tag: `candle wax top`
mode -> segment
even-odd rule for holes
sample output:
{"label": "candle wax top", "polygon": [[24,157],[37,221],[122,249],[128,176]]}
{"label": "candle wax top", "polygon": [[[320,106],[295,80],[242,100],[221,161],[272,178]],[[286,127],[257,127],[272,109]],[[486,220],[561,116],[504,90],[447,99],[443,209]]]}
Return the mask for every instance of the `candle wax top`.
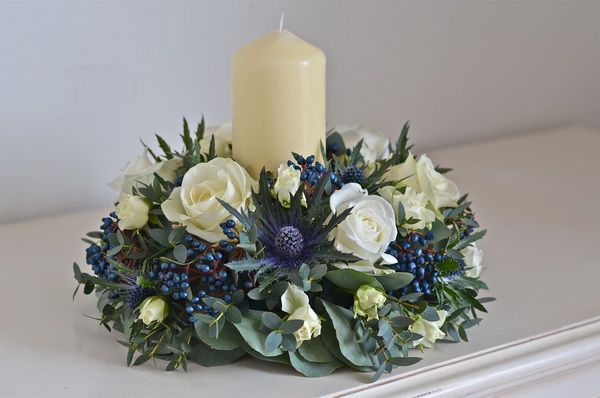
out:
{"label": "candle wax top", "polygon": [[[233,57],[241,57],[255,61],[263,61],[267,62],[272,61],[288,62],[301,61],[309,61],[313,60],[318,61],[325,62],[325,55],[323,51],[316,47],[308,43],[289,31],[288,30],[270,32],[260,37],[246,46],[238,50]],[[245,56],[250,55],[250,57]]]}

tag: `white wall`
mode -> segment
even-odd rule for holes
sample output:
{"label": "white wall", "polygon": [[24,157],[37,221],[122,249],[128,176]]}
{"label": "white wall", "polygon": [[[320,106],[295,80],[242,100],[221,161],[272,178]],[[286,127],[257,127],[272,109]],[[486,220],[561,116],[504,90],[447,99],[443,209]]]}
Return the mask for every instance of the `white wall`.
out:
{"label": "white wall", "polygon": [[600,2],[427,2],[217,3],[193,2],[86,2],[0,2],[0,222],[109,205],[115,195],[104,183],[119,173],[119,169],[140,150],[139,137],[150,142],[156,131],[173,140],[180,129],[182,115],[195,122],[204,113],[212,125],[230,119],[229,57],[235,49],[278,25],[280,11],[286,11],[286,27],[324,50],[328,57],[328,119],[333,122],[357,122],[395,134],[406,119],[413,120],[413,141],[422,149],[568,123],[578,123],[600,128]]}

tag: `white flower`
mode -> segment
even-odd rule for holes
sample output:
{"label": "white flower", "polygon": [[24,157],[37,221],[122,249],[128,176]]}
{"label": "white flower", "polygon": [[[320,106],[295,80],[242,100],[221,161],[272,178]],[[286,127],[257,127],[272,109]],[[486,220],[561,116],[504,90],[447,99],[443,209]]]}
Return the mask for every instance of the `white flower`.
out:
{"label": "white flower", "polygon": [[288,320],[300,319],[304,321],[303,326],[294,333],[297,342],[299,345],[303,341],[309,340],[313,337],[319,336],[321,332],[321,322],[318,316],[310,306],[308,296],[300,289],[296,285],[289,284],[287,289],[281,297],[282,306],[282,310],[290,314]]}
{"label": "white flower", "polygon": [[352,208],[351,213],[331,232],[331,237],[335,239],[335,246],[337,250],[346,253],[351,253],[359,258],[367,260],[373,263],[382,257],[386,264],[392,264],[398,262],[393,256],[384,253],[390,242],[396,239],[397,233],[394,212],[391,205],[380,196],[368,195],[366,190],[363,190],[359,184],[352,183],[344,185],[341,189],[334,192],[330,198],[330,206],[333,214],[339,214],[348,208]]}
{"label": "white flower", "polygon": [[176,170],[182,165],[182,158],[175,158],[158,162],[152,162],[149,158],[149,153],[147,149],[144,149],[143,153],[132,161],[128,163],[123,171],[122,175],[111,181],[108,185],[119,192],[119,194],[133,194],[132,188],[139,188],[143,186],[142,184],[151,185],[154,180],[154,173],[157,173],[159,176],[168,181],[174,181],[176,177]]}
{"label": "white flower", "polygon": [[390,143],[389,138],[373,130],[357,125],[353,126],[337,126],[332,129],[340,134],[347,148],[353,148],[363,138],[363,144],[360,152],[366,162],[373,162],[377,160],[389,158],[390,152],[389,147]]}
{"label": "white flower", "polygon": [[412,153],[409,153],[407,159],[403,163],[390,167],[384,176],[384,181],[397,182],[399,186],[409,186],[420,192],[420,188],[417,176],[417,163],[415,158]]}
{"label": "white flower", "polygon": [[226,220],[231,218],[231,214],[219,203],[218,199],[226,202],[237,210],[249,208],[252,187],[255,183],[244,169],[233,160],[225,158],[216,158],[206,163],[201,163],[188,170],[183,179],[181,187],[175,188],[168,199],[161,204],[162,211],[171,222],[185,225],[188,232],[210,242],[215,242],[223,238],[223,232],[219,225]]}
{"label": "white flower", "polygon": [[472,243],[471,245],[464,248],[459,253],[463,254],[465,263],[467,267],[465,274],[467,276],[476,278],[481,274],[482,268],[483,255],[483,251],[477,247],[476,243]]}
{"label": "white flower", "polygon": [[355,294],[354,299],[354,317],[356,318],[358,315],[367,317],[367,320],[378,319],[378,309],[384,305],[386,300],[386,295],[375,288],[367,285],[364,285],[359,288]]}
{"label": "white flower", "polygon": [[122,194],[116,208],[116,212],[118,219],[118,227],[122,230],[140,229],[148,222],[148,214],[150,207],[146,201],[142,197],[129,194]]}
{"label": "white flower", "polygon": [[211,137],[214,136],[215,140],[215,152],[216,156],[230,158],[232,155],[231,147],[232,141],[232,125],[230,121],[220,126],[216,127],[206,127],[204,136],[200,143],[200,148],[203,153],[207,153],[209,152]]}
{"label": "white flower", "polygon": [[283,164],[278,167],[278,176],[274,186],[274,190],[280,202],[285,206],[289,206],[293,196],[301,185],[300,176],[302,171],[292,168],[294,167]]}
{"label": "white flower", "polygon": [[158,296],[153,296],[145,299],[140,307],[140,312],[138,318],[142,320],[145,325],[149,325],[151,323],[155,321],[160,322],[168,315],[169,309],[167,304],[165,300]]}
{"label": "white flower", "polygon": [[447,316],[447,312],[443,310],[437,310],[439,320],[434,322],[428,321],[418,315],[414,318],[415,322],[409,327],[409,331],[424,336],[420,339],[413,342],[415,346],[420,344],[424,347],[428,348],[432,348],[436,340],[443,338],[446,334],[439,329],[444,323]]}
{"label": "white flower", "polygon": [[[378,190],[379,194],[392,205],[396,215],[396,221],[399,223],[412,218],[420,221],[412,224],[404,224],[404,227],[410,229],[417,229],[430,228],[433,221],[435,221],[435,213],[427,207],[428,203],[425,193],[418,193],[411,187],[406,187],[405,194],[391,186],[387,186]],[[404,210],[404,218],[400,219],[398,212],[401,203]]]}
{"label": "white flower", "polygon": [[440,173],[436,171],[434,165],[426,155],[422,155],[417,162],[416,166],[417,176],[421,192],[425,193],[430,201],[436,209],[444,207],[456,207],[457,201],[460,197],[460,193],[456,184]]}

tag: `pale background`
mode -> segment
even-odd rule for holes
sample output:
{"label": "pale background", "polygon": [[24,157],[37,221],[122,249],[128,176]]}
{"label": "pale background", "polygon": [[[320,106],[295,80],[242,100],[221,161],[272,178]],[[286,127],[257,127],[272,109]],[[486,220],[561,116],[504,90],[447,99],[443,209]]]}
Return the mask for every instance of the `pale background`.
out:
{"label": "pale background", "polygon": [[286,12],[285,27],[326,51],[328,59],[328,121],[369,125],[394,136],[407,118],[413,121],[413,140],[421,150],[567,124],[577,124],[600,128],[600,2],[332,2],[125,2],[0,2],[0,223],[89,208],[109,207],[115,194],[104,184],[118,174],[121,167],[140,151],[139,137],[151,142],[155,131],[172,140],[179,134],[182,116],[195,123],[203,113],[211,125],[230,120],[230,56],[235,49],[278,25],[280,11]]}

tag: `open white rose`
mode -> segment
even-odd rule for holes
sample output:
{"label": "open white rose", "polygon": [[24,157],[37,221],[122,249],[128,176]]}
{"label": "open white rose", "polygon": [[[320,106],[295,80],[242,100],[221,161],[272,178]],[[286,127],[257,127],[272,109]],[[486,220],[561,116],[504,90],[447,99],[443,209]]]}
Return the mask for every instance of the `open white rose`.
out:
{"label": "open white rose", "polygon": [[444,323],[447,316],[447,312],[443,310],[437,310],[439,320],[434,322],[428,321],[416,314],[415,322],[409,327],[409,331],[423,336],[424,338],[414,341],[414,346],[420,345],[426,348],[432,348],[436,340],[442,339],[446,334],[439,329]]}
{"label": "open white rose", "polygon": [[[378,194],[391,204],[396,215],[396,221],[399,223],[412,218],[420,221],[412,224],[403,224],[406,229],[417,229],[430,228],[433,221],[435,221],[435,213],[427,207],[429,203],[424,193],[418,193],[411,187],[406,187],[405,194],[391,186],[387,186],[378,190]],[[400,220],[398,212],[400,203],[404,210],[404,218]]]}
{"label": "open white rose", "polygon": [[285,206],[289,206],[293,196],[301,185],[300,177],[302,172],[293,168],[294,167],[283,164],[278,167],[278,176],[274,186],[274,190],[280,202]]}
{"label": "open white rose", "polygon": [[310,306],[308,296],[301,289],[290,283],[281,298],[282,306],[282,310],[291,315],[287,318],[290,320],[298,319],[304,321],[303,326],[294,333],[297,343],[300,344],[304,341],[309,340],[320,335],[321,331],[321,322],[318,316]]}
{"label": "open white rose", "polygon": [[465,263],[467,268],[465,275],[469,277],[479,277],[481,273],[482,269],[483,255],[483,251],[477,247],[476,243],[472,243],[471,245],[464,248],[460,251],[462,255],[463,253]]}
{"label": "open white rose", "polygon": [[149,325],[153,322],[160,322],[165,319],[168,314],[169,310],[168,306],[165,300],[158,296],[153,296],[145,299],[140,306],[140,312],[138,318],[142,320],[145,325]]}
{"label": "open white rose", "polygon": [[377,160],[389,158],[390,152],[389,147],[390,143],[389,138],[373,130],[357,125],[353,126],[337,126],[332,129],[340,134],[347,148],[353,148],[363,138],[363,145],[360,151],[366,162],[373,162]]}
{"label": "open white rose", "polygon": [[390,167],[384,176],[384,181],[398,182],[399,186],[406,186],[411,187],[420,193],[420,188],[417,176],[416,160],[413,154],[409,152],[407,159],[403,163]]}
{"label": "open white rose", "polygon": [[226,220],[231,218],[231,214],[219,203],[217,199],[222,200],[238,210],[245,209],[250,205],[251,191],[252,187],[255,183],[244,169],[236,162],[227,158],[216,158],[206,163],[201,163],[188,170],[183,179],[181,187],[175,188],[168,199],[162,203],[161,207],[166,217],[172,222],[184,225],[188,232],[210,242],[215,242],[223,238],[223,232],[219,225]]}
{"label": "open white rose", "polygon": [[348,208],[352,208],[351,213],[331,232],[331,238],[335,239],[334,244],[337,250],[346,253],[350,253],[362,259],[367,260],[373,263],[382,258],[384,263],[391,264],[398,262],[395,258],[385,252],[390,243],[396,239],[397,233],[394,212],[391,205],[386,200],[379,196],[369,195],[358,183],[345,184],[341,189],[334,192],[330,198],[330,208],[334,214],[339,214]]}
{"label": "open white rose", "polygon": [[372,286],[364,285],[359,288],[355,294],[353,307],[354,311],[354,319],[358,316],[367,316],[367,321],[373,319],[379,319],[378,314],[378,309],[384,305],[386,301],[386,295]]}
{"label": "open white rose", "polygon": [[215,140],[215,152],[216,156],[230,158],[232,155],[231,147],[232,139],[232,122],[227,122],[220,126],[206,127],[203,138],[200,142],[200,147],[202,152],[207,153],[209,152],[211,137],[214,136]]}
{"label": "open white rose", "polygon": [[128,194],[122,194],[116,207],[116,212],[118,219],[118,227],[122,230],[140,229],[148,222],[148,214],[150,207],[146,201],[142,197]]}
{"label": "open white rose", "polygon": [[154,180],[154,173],[156,173],[165,180],[172,181],[176,179],[176,170],[182,165],[182,158],[175,158],[155,163],[149,159],[149,153],[147,149],[144,149],[143,153],[132,161],[128,163],[120,176],[111,181],[108,185],[119,192],[119,194],[133,194],[133,187],[138,188],[144,186],[141,184],[151,185]]}
{"label": "open white rose", "polygon": [[421,192],[425,193],[430,201],[436,209],[444,207],[456,207],[458,199],[460,198],[460,193],[455,183],[440,173],[436,171],[434,165],[426,155],[422,155],[417,162],[416,166],[417,176]]}

